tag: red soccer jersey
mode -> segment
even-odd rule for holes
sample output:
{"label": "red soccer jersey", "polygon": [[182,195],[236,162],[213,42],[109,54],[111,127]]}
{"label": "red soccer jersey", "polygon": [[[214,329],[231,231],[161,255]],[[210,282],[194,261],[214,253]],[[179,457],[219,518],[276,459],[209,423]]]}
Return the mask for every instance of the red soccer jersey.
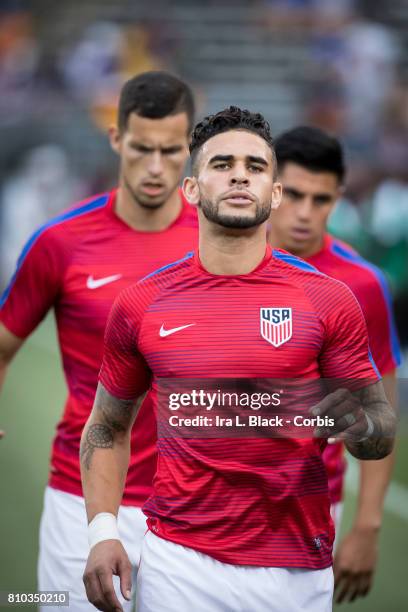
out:
{"label": "red soccer jersey", "polygon": [[[50,481],[50,486],[73,494],[82,495],[78,454],[81,432],[92,408],[103,351],[103,339],[107,318],[114,299],[121,290],[145,276],[154,269],[183,255],[187,250],[195,247],[198,238],[196,210],[183,200],[181,213],[171,226],[160,232],[142,232],[133,230],[116,215],[114,209],[115,191],[85,201],[50,221],[33,234],[21,253],[16,272],[2,298],[0,320],[12,333],[22,338],[28,336],[52,307],[55,311],[60,348],[68,390],[68,396],[62,418],[58,425],[52,451]],[[150,405],[146,401],[135,424],[132,441],[132,453],[123,501],[127,505],[142,505],[151,492],[152,480],[156,467],[156,425]],[[137,448],[133,443],[137,437]]]}
{"label": "red soccer jersey", "polygon": [[[367,325],[371,353],[381,375],[385,375],[401,364],[400,348],[392,311],[392,302],[386,279],[381,271],[375,266],[364,259],[348,245],[326,234],[323,248],[318,253],[307,259],[316,268],[329,276],[345,283],[355,295],[362,309]],[[343,494],[344,475],[346,466],[344,455],[344,446],[340,442],[332,445],[328,445],[323,454],[329,480],[329,490],[332,503],[341,501]]]}
{"label": "red soccer jersey", "polygon": [[[317,379],[321,377],[378,380],[369,353],[366,329],[361,310],[348,288],[296,257],[268,247],[264,260],[251,274],[230,277],[213,275],[204,270],[197,255],[193,254],[153,274],[121,293],[114,305],[108,322],[100,381],[111,394],[121,399],[133,399],[151,386],[155,403],[162,380],[223,378],[242,379]],[[154,493],[144,506],[149,528],[160,537],[194,548],[224,562],[242,565],[323,568],[331,564],[333,529],[330,517],[327,478],[321,456],[325,442],[321,439],[264,439],[198,438],[158,435],[158,468],[154,481]],[[271,308],[291,309],[291,330],[276,349],[265,337],[260,312]]]}

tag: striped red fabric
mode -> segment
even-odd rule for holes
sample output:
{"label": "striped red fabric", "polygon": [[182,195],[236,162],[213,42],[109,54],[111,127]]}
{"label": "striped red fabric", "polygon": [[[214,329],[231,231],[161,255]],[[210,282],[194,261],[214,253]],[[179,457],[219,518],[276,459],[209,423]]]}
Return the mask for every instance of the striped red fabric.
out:
{"label": "striped red fabric", "polygon": [[[226,378],[317,379],[321,377],[351,379],[361,386],[377,379],[369,354],[365,324],[357,302],[346,286],[318,272],[315,268],[286,253],[268,248],[264,259],[251,274],[239,276],[217,276],[205,272],[196,253],[161,270],[124,291],[117,299],[108,324],[100,380],[110,393],[119,398],[134,398],[152,384],[151,400],[155,406],[160,378],[180,380],[180,393],[183,379]],[[325,442],[320,439],[226,439],[182,438],[175,435],[158,439],[158,469],[154,481],[154,492],[145,505],[149,528],[161,537],[196,549],[227,563],[247,565],[322,568],[330,565],[333,531],[329,510],[327,478],[321,456]],[[272,320],[287,320],[289,310],[292,329],[291,337],[276,347],[263,337],[261,323],[262,309]]]}
{"label": "striped red fabric", "polygon": [[[68,390],[64,412],[58,425],[51,456],[50,486],[77,495],[82,495],[78,454],[82,430],[92,408],[102,356],[105,326],[112,303],[120,291],[145,276],[154,269],[182,256],[196,245],[198,236],[196,210],[182,199],[182,210],[173,224],[162,232],[142,232],[133,230],[116,215],[114,209],[116,190],[81,202],[47,223],[34,233],[23,250],[16,273],[3,297],[0,319],[9,330],[20,337],[26,337],[39,323],[50,309],[54,308],[62,359]],[[151,492],[151,485],[156,465],[156,425],[150,406],[146,402],[136,423],[133,436],[138,436],[137,448],[132,439],[132,454],[123,503],[141,506]]]}

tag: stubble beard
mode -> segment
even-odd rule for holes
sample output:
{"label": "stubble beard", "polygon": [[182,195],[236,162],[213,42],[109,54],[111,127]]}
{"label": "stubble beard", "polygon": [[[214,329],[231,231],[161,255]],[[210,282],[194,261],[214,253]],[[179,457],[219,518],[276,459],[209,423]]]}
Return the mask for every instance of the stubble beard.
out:
{"label": "stubble beard", "polygon": [[271,204],[262,205],[258,200],[256,203],[255,213],[253,217],[240,216],[239,214],[233,215],[223,214],[219,212],[219,202],[212,202],[209,200],[201,199],[199,206],[207,220],[220,226],[229,229],[248,229],[256,227],[268,220],[271,210]]}

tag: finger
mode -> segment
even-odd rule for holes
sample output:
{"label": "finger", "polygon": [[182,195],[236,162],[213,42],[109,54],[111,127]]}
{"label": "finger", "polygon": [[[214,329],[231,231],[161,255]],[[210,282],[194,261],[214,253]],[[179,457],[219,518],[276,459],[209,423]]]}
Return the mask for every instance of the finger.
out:
{"label": "finger", "polygon": [[[363,411],[359,408],[356,410],[354,403],[346,402],[341,405],[338,405],[323,417],[319,417],[322,419],[326,419],[326,423],[317,426],[314,430],[314,435],[317,437],[330,437],[348,429],[358,421],[361,422],[366,421]],[[327,424],[330,419],[331,423]]]}
{"label": "finger", "polygon": [[343,571],[344,570],[339,569],[334,566],[333,568],[334,576],[334,591],[339,590],[343,582],[348,578],[348,573]]}
{"label": "finger", "polygon": [[362,579],[361,592],[361,597],[365,597],[370,591],[372,587],[373,576],[373,572],[368,572],[363,575]]}
{"label": "finger", "polygon": [[5,432],[4,430],[0,430],[0,439],[4,437],[5,436]]}
{"label": "finger", "polygon": [[344,402],[351,395],[349,391],[345,389],[338,389],[333,393],[329,394],[322,400],[319,403],[312,407],[310,411],[314,416],[323,415],[331,408],[333,408],[337,405]]}
{"label": "finger", "polygon": [[130,600],[131,598],[132,579],[131,576],[132,570],[131,565],[128,560],[124,560],[119,563],[119,569],[118,574],[120,578],[120,586],[122,595],[125,599]]}
{"label": "finger", "polygon": [[85,587],[87,597],[90,602],[99,610],[103,610],[102,604],[103,598],[101,587],[98,577],[94,574],[84,574],[83,580]]}
{"label": "finger", "polygon": [[353,580],[352,576],[348,574],[349,575],[344,575],[344,578],[338,588],[337,591],[336,600],[335,598],[336,603],[340,603],[344,601],[350,591],[350,588],[352,588]]}
{"label": "finger", "polygon": [[363,438],[366,432],[366,428],[364,423],[363,425],[360,420],[357,423],[343,431],[330,436],[330,438],[333,438],[337,440],[349,440],[349,439],[357,441]]}
{"label": "finger", "polygon": [[353,585],[351,585],[350,590],[348,596],[348,601],[353,602],[356,598],[360,597],[364,597],[368,592],[370,588],[371,584],[371,572],[362,573],[356,574],[353,581]]}
{"label": "finger", "polygon": [[117,597],[114,589],[113,582],[112,573],[104,573],[106,572],[98,574],[98,576],[102,593],[103,603],[105,607],[103,609],[108,611],[123,612],[122,607]]}
{"label": "finger", "polygon": [[352,411],[348,412],[341,417],[335,420],[335,425],[331,428],[334,434],[344,432],[346,431],[351,432],[358,432],[359,436],[362,436],[367,430],[367,423],[364,412],[361,409],[357,411]]}

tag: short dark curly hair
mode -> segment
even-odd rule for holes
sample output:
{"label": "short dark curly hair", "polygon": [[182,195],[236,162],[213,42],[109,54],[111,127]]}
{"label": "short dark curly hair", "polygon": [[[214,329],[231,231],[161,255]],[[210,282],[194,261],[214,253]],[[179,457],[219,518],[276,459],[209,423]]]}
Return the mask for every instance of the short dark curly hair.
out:
{"label": "short dark curly hair", "polygon": [[271,149],[275,176],[276,170],[276,159],[274,147],[269,124],[263,116],[259,113],[254,113],[244,109],[234,106],[229,107],[213,115],[209,115],[196,125],[193,131],[190,146],[189,146],[193,171],[195,171],[198,152],[207,140],[219,134],[232,130],[243,130],[251,132],[263,138]]}

